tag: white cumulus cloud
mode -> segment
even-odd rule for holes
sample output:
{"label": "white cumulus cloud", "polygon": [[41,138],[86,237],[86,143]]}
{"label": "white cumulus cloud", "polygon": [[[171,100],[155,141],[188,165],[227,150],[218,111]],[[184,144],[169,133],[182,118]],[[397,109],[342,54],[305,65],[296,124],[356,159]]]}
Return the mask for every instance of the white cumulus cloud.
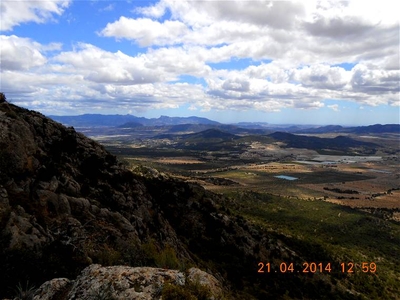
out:
{"label": "white cumulus cloud", "polygon": [[[113,21],[100,25],[96,38],[112,42],[127,40],[138,46],[141,53],[105,49],[93,43],[73,41],[74,49],[65,52],[58,43],[41,44],[31,39],[13,35],[1,36],[1,65],[2,87],[19,95],[20,99],[41,95],[41,102],[34,104],[43,107],[54,100],[54,105],[49,107],[67,109],[63,101],[71,100],[71,109],[128,109],[140,110],[186,106],[203,111],[215,109],[279,111],[285,108],[317,109],[325,106],[324,101],[331,99],[357,102],[361,107],[383,105],[398,106],[400,74],[399,59],[399,20],[397,10],[386,1],[266,1],[262,0],[246,1],[188,1],[162,0],[147,6],[138,1],[143,7],[133,8],[133,14],[118,15]],[[63,13],[69,1],[2,1],[2,30],[11,30],[15,26],[27,22],[46,22]],[[341,106],[334,104],[326,106],[336,112]],[[193,81],[182,82],[186,75]]]}
{"label": "white cumulus cloud", "polygon": [[38,66],[45,64],[47,60],[45,56],[42,55],[41,50],[47,47],[38,44],[40,43],[35,42],[28,38],[21,38],[14,35],[10,36],[0,35],[0,51],[1,55],[0,60],[0,66],[1,70],[26,70]]}
{"label": "white cumulus cloud", "polygon": [[113,23],[109,23],[101,32],[100,34],[107,37],[125,38],[126,39],[136,40],[141,46],[147,46],[155,44],[160,45],[180,43],[188,30],[185,24],[179,21],[166,21],[162,23],[147,18],[133,19],[122,16],[119,20]]}
{"label": "white cumulus cloud", "polygon": [[44,0],[36,1],[14,0],[8,0],[0,2],[0,17],[1,31],[8,31],[14,29],[12,28],[19,25],[22,23],[30,22],[43,23],[53,19],[53,15],[61,15],[68,6],[70,4],[70,0]]}

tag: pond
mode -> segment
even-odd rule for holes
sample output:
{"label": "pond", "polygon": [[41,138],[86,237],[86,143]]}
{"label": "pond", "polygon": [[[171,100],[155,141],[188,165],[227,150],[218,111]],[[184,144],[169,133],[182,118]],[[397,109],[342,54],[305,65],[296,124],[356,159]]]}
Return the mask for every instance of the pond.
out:
{"label": "pond", "polygon": [[287,180],[297,180],[298,178],[290,176],[282,175],[277,175],[279,176],[274,176],[274,177]]}

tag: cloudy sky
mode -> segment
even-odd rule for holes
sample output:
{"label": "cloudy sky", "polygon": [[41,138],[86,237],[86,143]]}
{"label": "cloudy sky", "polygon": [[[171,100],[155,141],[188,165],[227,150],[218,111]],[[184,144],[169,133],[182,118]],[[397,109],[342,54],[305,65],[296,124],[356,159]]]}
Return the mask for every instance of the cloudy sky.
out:
{"label": "cloudy sky", "polygon": [[142,1],[2,0],[0,4],[1,12],[1,60],[0,89],[12,103],[50,115],[76,115],[85,113],[126,114],[149,117],[198,115],[226,123],[248,121],[276,123],[364,125],[379,123],[399,123],[400,102],[399,87],[400,70],[399,61],[399,3],[392,1],[268,1],[229,0],[187,1],[176,0]]}

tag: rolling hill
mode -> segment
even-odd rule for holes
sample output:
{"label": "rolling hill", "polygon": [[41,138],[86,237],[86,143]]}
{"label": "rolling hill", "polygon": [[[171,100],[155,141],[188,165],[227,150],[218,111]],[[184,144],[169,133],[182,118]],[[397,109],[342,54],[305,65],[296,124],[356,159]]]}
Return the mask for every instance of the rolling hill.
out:
{"label": "rolling hill", "polygon": [[348,137],[344,136],[338,136],[334,138],[323,138],[311,136],[307,136],[299,135],[283,132],[275,132],[275,133],[268,135],[277,141],[285,143],[286,147],[297,148],[302,148],[320,151],[327,150],[331,150],[336,151],[339,153],[345,153],[352,152],[352,148],[360,148],[362,147],[367,150],[374,154],[376,148],[380,146],[374,143],[358,141]]}

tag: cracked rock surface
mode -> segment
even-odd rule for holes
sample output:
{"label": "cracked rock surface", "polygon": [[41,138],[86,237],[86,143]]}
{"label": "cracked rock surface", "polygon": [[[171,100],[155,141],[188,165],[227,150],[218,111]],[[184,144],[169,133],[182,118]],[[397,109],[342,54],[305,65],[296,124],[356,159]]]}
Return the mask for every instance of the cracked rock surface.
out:
{"label": "cracked rock surface", "polygon": [[211,295],[220,295],[222,290],[217,279],[211,275],[196,268],[190,268],[187,275],[181,271],[157,268],[145,267],[138,267],[116,266],[105,267],[95,264],[85,268],[76,280],[69,280],[65,278],[54,279],[46,282],[35,292],[33,299],[38,300],[64,299],[67,300],[79,299],[83,300],[100,299],[130,299],[141,299],[145,300],[156,299],[161,299],[161,292],[163,287],[166,283],[175,285],[184,286],[188,280],[197,282],[211,291]]}

